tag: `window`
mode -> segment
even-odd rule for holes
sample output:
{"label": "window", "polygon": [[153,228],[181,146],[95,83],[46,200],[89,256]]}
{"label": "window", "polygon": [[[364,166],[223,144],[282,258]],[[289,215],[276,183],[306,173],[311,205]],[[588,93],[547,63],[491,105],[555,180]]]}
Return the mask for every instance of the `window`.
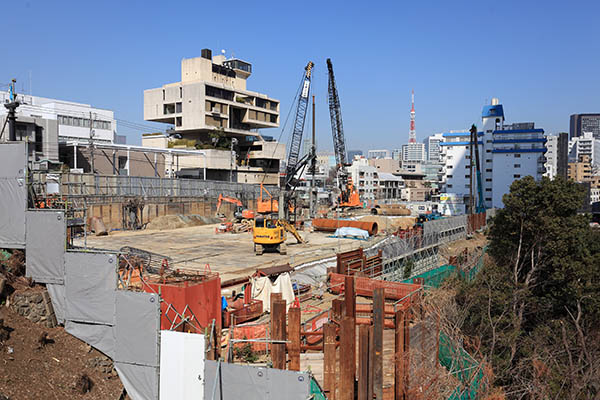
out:
{"label": "window", "polygon": [[514,164],[514,168],[519,168],[522,166],[519,164]]}
{"label": "window", "polygon": [[454,176],[451,175],[447,175],[447,178],[451,178]]}
{"label": "window", "polygon": [[490,192],[493,190],[490,188],[486,188],[485,190],[486,192]]}
{"label": "window", "polygon": [[182,117],[176,117],[176,126],[181,127],[182,125]]}
{"label": "window", "polygon": [[452,169],[454,167],[452,165],[448,165],[447,167],[448,169]]}
{"label": "window", "polygon": [[517,153],[515,153],[514,156],[516,158],[520,158],[521,156],[521,154]]}
{"label": "window", "polygon": [[486,152],[486,153],[490,153],[491,151],[491,149],[487,149]]}
{"label": "window", "polygon": [[492,172],[492,169],[486,169],[486,172]]}
{"label": "window", "polygon": [[180,87],[179,90],[179,97],[182,98],[182,87]]}
{"label": "window", "polygon": [[486,201],[490,201],[491,203],[492,199],[493,198],[485,198]]}
{"label": "window", "polygon": [[447,184],[447,186],[446,184],[447,188],[452,188],[452,184]]}
{"label": "window", "polygon": [[486,162],[491,163],[492,161],[492,159],[487,159]]}
{"label": "window", "polygon": [[448,160],[449,160],[453,159],[453,156],[451,155],[449,155],[445,158]]}
{"label": "window", "polygon": [[176,106],[175,108],[175,112],[177,113],[181,113],[182,111],[182,103],[180,102],[178,102],[174,105]]}
{"label": "window", "polygon": [[465,165],[465,168],[468,169],[470,168],[470,165]]}
{"label": "window", "polygon": [[486,182],[492,182],[492,178],[486,178]]}
{"label": "window", "polygon": [[492,140],[486,140],[486,143],[492,143]]}
{"label": "window", "polygon": [[470,159],[471,158],[468,154],[467,156],[466,154],[465,159]]}
{"label": "window", "polygon": [[470,175],[465,175],[465,178],[470,178]]}
{"label": "window", "polygon": [[470,184],[466,184],[465,187],[466,188],[470,188]]}
{"label": "window", "polygon": [[163,88],[162,92],[163,102],[165,99],[165,91]]}
{"label": "window", "polygon": [[521,177],[520,174],[514,174],[513,177],[516,178],[520,178]]}

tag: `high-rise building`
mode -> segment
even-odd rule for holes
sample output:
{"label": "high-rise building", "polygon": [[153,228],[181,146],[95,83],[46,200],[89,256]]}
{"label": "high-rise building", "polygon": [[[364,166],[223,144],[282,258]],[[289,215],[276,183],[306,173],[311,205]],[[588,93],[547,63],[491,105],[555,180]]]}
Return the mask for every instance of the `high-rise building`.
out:
{"label": "high-rise building", "polygon": [[441,159],[441,150],[440,145],[443,141],[443,137],[442,133],[439,133],[426,137],[423,142],[425,146],[425,150],[428,161],[433,162],[439,162]]}
{"label": "high-rise building", "polygon": [[407,144],[402,145],[402,161],[405,162],[414,162],[412,161],[422,162],[426,160],[425,144],[421,143],[412,142]]}
{"label": "high-rise building", "polygon": [[[544,164],[546,160],[544,155],[546,151],[544,130],[535,128],[534,123],[505,124],[503,106],[499,104],[497,99],[493,99],[492,104],[483,108],[482,117],[482,128],[477,134],[477,143],[479,147],[481,182],[484,203],[485,207],[503,207],[502,196],[509,192],[510,186],[514,180],[530,175],[539,180],[546,171]],[[470,132],[450,132],[443,134],[444,140],[442,144],[443,158],[445,165],[445,184],[447,193],[454,193],[468,200],[471,179],[470,170]],[[478,191],[476,186],[472,190],[475,195]],[[474,184],[477,185],[475,177],[473,177]]]}
{"label": "high-rise building", "polygon": [[568,148],[569,140],[569,134],[565,132],[561,132],[558,136],[557,145],[557,175],[567,180],[568,174],[568,160],[569,152]]}
{"label": "high-rise building", "polygon": [[594,138],[600,139],[600,113],[590,113],[588,114],[574,114],[570,116],[570,127],[569,138],[572,139],[576,137],[582,136],[584,132],[591,132]]}
{"label": "high-rise building", "polygon": [[177,169],[205,169],[209,179],[230,180],[246,183],[278,184],[280,165],[285,157],[285,146],[273,140],[267,140],[259,133],[259,129],[279,127],[279,101],[264,94],[247,90],[246,83],[252,72],[252,64],[237,58],[226,58],[224,54],[213,56],[210,49],[203,49],[200,57],[181,60],[181,81],[144,91],[144,120],[171,124],[175,134],[167,138],[143,137],[143,144],[149,146],[170,145],[202,147],[207,155],[203,158],[188,157],[179,161]]}
{"label": "high-rise building", "polygon": [[576,182],[587,182],[591,180],[592,176],[592,166],[590,157],[587,155],[581,155],[575,160],[568,162],[568,178]]}

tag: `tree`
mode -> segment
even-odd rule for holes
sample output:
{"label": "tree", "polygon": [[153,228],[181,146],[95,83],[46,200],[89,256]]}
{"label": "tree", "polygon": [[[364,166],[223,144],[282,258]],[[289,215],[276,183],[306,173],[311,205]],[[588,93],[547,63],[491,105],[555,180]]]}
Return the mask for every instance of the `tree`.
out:
{"label": "tree", "polygon": [[535,181],[531,176],[512,183],[510,191],[503,199],[505,207],[497,212],[489,232],[489,253],[492,257],[473,284],[463,284],[456,300],[466,309],[464,331],[479,339],[489,360],[492,364],[499,384],[504,386],[510,398],[534,397],[567,398],[592,398],[600,388],[598,380],[600,375],[600,346],[591,339],[600,335],[600,234],[590,228],[588,216],[576,214],[583,201],[584,193],[579,185],[563,179]]}

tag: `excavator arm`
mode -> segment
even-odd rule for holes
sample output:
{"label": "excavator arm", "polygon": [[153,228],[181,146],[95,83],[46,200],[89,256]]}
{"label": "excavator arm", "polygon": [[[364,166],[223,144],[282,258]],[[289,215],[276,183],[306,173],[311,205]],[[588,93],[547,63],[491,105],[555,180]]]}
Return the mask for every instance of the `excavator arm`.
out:
{"label": "excavator arm", "polygon": [[279,224],[288,232],[292,234],[296,239],[298,243],[305,243],[305,240],[301,237],[299,233],[292,224],[285,220],[279,220]]}
{"label": "excavator arm", "polygon": [[243,207],[242,203],[239,199],[225,196],[224,197],[221,193],[218,198],[216,213],[218,216],[223,201],[234,204],[239,208]]}

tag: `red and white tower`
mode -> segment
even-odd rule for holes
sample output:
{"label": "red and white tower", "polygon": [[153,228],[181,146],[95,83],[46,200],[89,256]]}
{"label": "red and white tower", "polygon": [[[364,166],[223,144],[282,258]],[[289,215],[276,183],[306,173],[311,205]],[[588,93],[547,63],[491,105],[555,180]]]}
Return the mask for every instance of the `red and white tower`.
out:
{"label": "red and white tower", "polygon": [[412,106],[410,114],[410,124],[409,139],[409,143],[416,143],[416,138],[415,121],[415,117],[414,96],[414,90],[412,90],[411,100],[412,104]]}

